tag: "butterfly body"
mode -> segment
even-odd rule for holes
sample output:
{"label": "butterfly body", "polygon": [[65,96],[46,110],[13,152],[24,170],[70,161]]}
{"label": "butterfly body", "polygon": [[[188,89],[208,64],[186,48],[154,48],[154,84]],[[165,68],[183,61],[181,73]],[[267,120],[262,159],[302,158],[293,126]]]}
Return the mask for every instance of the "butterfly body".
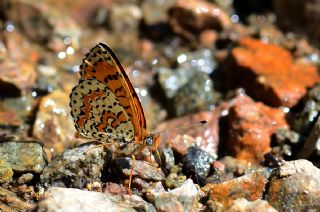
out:
{"label": "butterfly body", "polygon": [[108,143],[114,145],[117,153],[127,155],[138,155],[146,146],[151,150],[155,150],[159,140],[159,135],[150,133],[146,128],[146,121],[142,107],[137,95],[123,68],[118,59],[111,49],[105,44],[99,43],[86,55],[80,68],[80,79],[78,85],[74,87],[70,95],[70,100],[71,114],[74,120],[76,129],[83,138],[98,140],[102,143]]}

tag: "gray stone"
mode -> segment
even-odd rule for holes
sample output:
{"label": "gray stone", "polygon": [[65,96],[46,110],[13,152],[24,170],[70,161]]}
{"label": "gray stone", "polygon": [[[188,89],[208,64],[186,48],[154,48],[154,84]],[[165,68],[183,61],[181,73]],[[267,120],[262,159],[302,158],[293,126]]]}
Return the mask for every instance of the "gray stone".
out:
{"label": "gray stone", "polygon": [[85,212],[93,211],[97,212],[114,211],[125,211],[127,212],[139,210],[140,211],[155,211],[154,207],[150,204],[144,201],[141,197],[134,195],[126,195],[118,196],[112,195],[108,193],[102,193],[90,191],[86,191],[72,188],[64,188],[52,187],[45,193],[44,198],[38,205],[36,211],[40,212],[44,211],[49,212],[57,212],[61,211],[66,212],[80,211]]}
{"label": "gray stone", "polygon": [[40,177],[41,182],[44,186],[71,187],[81,188],[85,187],[88,183],[97,182],[101,182],[100,178],[102,170],[105,164],[105,158],[106,154],[103,150],[103,146],[89,145],[85,145],[72,149],[66,150],[62,155],[57,157],[52,160],[44,170]]}
{"label": "gray stone", "polygon": [[165,191],[161,183],[156,183],[156,185],[148,191],[147,196],[148,200],[154,203],[157,210],[162,211],[198,211],[201,206],[199,199],[204,196],[204,193],[195,185],[191,179],[188,179],[178,188],[169,191]]}
{"label": "gray stone", "polygon": [[0,144],[0,158],[10,164],[11,167],[14,172],[28,172],[41,173],[45,167],[46,163],[44,152],[42,147],[39,143],[23,142],[6,142]]}

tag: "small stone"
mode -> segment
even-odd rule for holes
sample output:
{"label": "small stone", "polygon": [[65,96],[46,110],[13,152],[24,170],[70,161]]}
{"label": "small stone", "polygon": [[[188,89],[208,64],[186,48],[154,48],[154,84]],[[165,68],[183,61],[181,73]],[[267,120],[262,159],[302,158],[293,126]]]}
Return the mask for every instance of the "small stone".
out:
{"label": "small stone", "polygon": [[32,173],[28,173],[24,174],[19,177],[17,182],[19,183],[17,184],[23,185],[21,184],[29,183],[33,178],[34,177]]}
{"label": "small stone", "polygon": [[186,180],[186,176],[182,175],[178,175],[175,173],[170,173],[165,180],[165,183],[166,187],[172,189],[180,187]]}
{"label": "small stone", "polygon": [[103,189],[103,193],[107,193],[117,195],[128,194],[128,189],[125,187],[123,185],[110,182],[106,183],[106,184]]}
{"label": "small stone", "polygon": [[138,210],[143,211],[155,211],[154,207],[150,204],[144,201],[141,197],[134,195],[128,195],[118,196],[112,195],[108,193],[102,193],[90,191],[84,191],[79,189],[69,188],[63,188],[53,187],[48,189],[45,194],[43,200],[38,204],[37,211],[41,212],[44,211],[81,211],[85,212],[94,211],[134,211]]}
{"label": "small stone", "polygon": [[285,118],[284,112],[278,109],[272,108],[258,102],[255,102],[247,96],[242,94],[235,98],[232,102],[227,117],[230,128],[226,146],[229,153],[230,154],[238,159],[245,160],[249,162],[256,163],[263,161],[265,152],[266,153],[271,150],[270,145],[271,136],[278,128],[288,128]]}
{"label": "small stone", "polygon": [[79,147],[72,149],[67,150],[60,156],[55,157],[45,168],[40,176],[41,184],[47,187],[57,186],[58,187],[67,187],[84,188],[90,183],[97,182],[101,182],[101,173],[105,164],[105,159],[106,153],[104,152],[102,147],[94,145],[84,145]]}
{"label": "small stone", "polygon": [[267,201],[258,199],[258,200],[253,201],[249,201],[243,198],[241,198],[236,200],[235,200],[231,206],[225,211],[228,212],[238,212],[255,211],[272,212],[276,212],[277,210],[272,207]]}
{"label": "small stone", "polygon": [[266,200],[275,208],[280,211],[298,211],[316,210],[320,208],[320,170],[316,167],[310,162],[306,160],[297,160],[295,161],[285,162],[281,165],[279,169],[275,169],[271,175],[270,184],[266,193]]}
{"label": "small stone", "polygon": [[41,144],[28,142],[29,143],[19,142],[7,142],[3,143],[0,143],[0,158],[10,164],[10,166],[14,172],[26,172],[41,173],[46,165],[45,155]]}
{"label": "small stone", "polygon": [[198,201],[203,195],[203,194],[192,181],[191,179],[188,179],[178,188],[169,191],[165,191],[160,182],[156,184],[154,188],[150,188],[148,194],[147,192],[147,197],[149,201],[153,202],[153,203],[158,211],[194,211],[198,211],[202,205]]}
{"label": "small stone", "polygon": [[15,193],[4,188],[0,187],[0,210],[3,211],[29,211],[35,207],[35,205],[31,203],[25,202],[21,199]]}
{"label": "small stone", "polygon": [[240,46],[233,49],[230,56],[227,66],[230,82],[232,86],[245,88],[247,93],[258,100],[262,101],[273,106],[283,106],[292,107],[306,94],[307,88],[312,86],[320,80],[317,69],[314,65],[306,63],[298,63],[294,61],[290,52],[274,44],[266,44],[260,41],[249,38],[244,38],[239,41]]}
{"label": "small stone", "polygon": [[[132,176],[137,176],[142,179],[147,180],[161,181],[165,178],[165,174],[164,173],[161,169],[150,163],[145,161],[136,160],[132,174]],[[114,159],[112,163],[112,167],[114,167],[116,172],[119,172],[128,177],[130,176],[130,174],[132,166],[132,159],[127,157],[118,157]]]}
{"label": "small stone", "polygon": [[174,2],[170,0],[151,0],[147,1],[144,1],[141,6],[143,15],[143,19],[147,25],[153,25],[167,22],[169,17],[168,16],[168,9],[172,6]]}
{"label": "small stone", "polygon": [[13,171],[11,167],[10,168],[10,164],[5,161],[1,160],[0,161],[0,183],[4,183],[10,180],[11,179],[13,175]]}
{"label": "small stone", "polygon": [[261,169],[254,172],[250,174],[245,175],[241,177],[226,181],[220,184],[208,184],[201,189],[209,194],[209,199],[215,204],[213,205],[218,205],[222,204],[223,207],[226,208],[230,207],[236,199],[242,198],[246,198],[247,200],[254,201],[258,199],[262,198],[265,187],[267,183],[267,180],[270,175],[269,171],[265,169]]}
{"label": "small stone", "polygon": [[211,167],[211,163],[215,160],[211,155],[197,147],[191,147],[188,149],[188,153],[184,156],[183,161],[183,165],[184,169],[183,169],[186,173],[186,174],[190,175],[191,173],[202,178],[206,178],[208,175]]}
{"label": "small stone", "polygon": [[162,153],[161,162],[162,164],[160,165],[164,166],[164,169],[168,171],[169,170],[175,165],[175,160],[174,153],[172,149],[173,148],[168,147],[166,148],[164,148],[161,153]]}

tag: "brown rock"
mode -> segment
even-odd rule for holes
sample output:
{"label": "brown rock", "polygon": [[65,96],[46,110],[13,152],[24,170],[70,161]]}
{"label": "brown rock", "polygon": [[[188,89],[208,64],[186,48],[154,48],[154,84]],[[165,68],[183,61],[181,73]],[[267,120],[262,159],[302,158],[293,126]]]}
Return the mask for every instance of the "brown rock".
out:
{"label": "brown rock", "polygon": [[41,99],[38,112],[36,118],[33,128],[33,136],[37,138],[42,141],[45,147],[49,148],[53,148],[58,153],[63,151],[67,147],[78,141],[75,137],[76,131],[74,127],[74,123],[69,113],[69,95],[60,91],[56,91]]}
{"label": "brown rock", "polygon": [[16,96],[14,97],[20,96],[27,91],[31,89],[36,79],[36,73],[33,66],[30,64],[25,62],[13,61],[5,60],[4,62],[0,63],[0,93],[10,96]]}
{"label": "brown rock", "polygon": [[263,160],[264,154],[270,151],[270,137],[278,128],[287,128],[287,125],[284,112],[278,109],[268,107],[261,103],[255,101],[244,95],[240,95],[232,101],[228,116],[227,117],[230,128],[230,130],[227,141],[227,149],[231,155],[239,159],[255,163],[258,163]]}
{"label": "brown rock", "polygon": [[19,127],[21,123],[21,120],[17,117],[15,113],[11,111],[0,111],[0,125],[4,126],[8,126]]}
{"label": "brown rock", "polygon": [[192,123],[196,123],[203,120],[207,121],[206,125],[200,126],[195,126],[182,128],[175,130],[173,130],[168,133],[163,133],[160,137],[162,146],[167,145],[171,146],[174,150],[182,155],[186,154],[188,149],[191,145],[196,144],[203,150],[206,151],[213,156],[217,158],[217,151],[219,139],[218,136],[218,119],[221,113],[221,109],[218,108],[211,112],[200,112],[196,114],[190,115],[164,122],[158,126],[157,131],[161,131],[171,129],[187,124]]}
{"label": "brown rock", "polygon": [[292,55],[286,50],[276,45],[270,44],[266,44],[260,41],[249,38],[244,38],[239,41],[240,46],[233,49],[231,55],[228,65],[227,64],[230,79],[230,83],[234,86],[240,86],[245,88],[248,94],[259,100],[260,100],[273,106],[284,106],[291,107],[295,105],[298,101],[306,92],[308,87],[310,87],[320,80],[316,67],[314,65],[293,61]]}
{"label": "brown rock", "polygon": [[200,32],[207,29],[213,29],[220,30],[227,27],[231,24],[230,19],[226,13],[222,9],[218,7],[215,4],[204,1],[192,0],[183,1],[185,0],[178,0],[169,10],[169,22],[172,28],[175,33],[180,34],[190,40],[195,40]]}
{"label": "brown rock", "polygon": [[203,191],[209,194],[209,199],[216,205],[222,204],[224,208],[228,208],[235,200],[240,198],[244,198],[250,201],[256,200],[262,197],[265,186],[267,182],[268,172],[265,170],[259,170],[247,175],[227,181],[220,184],[208,184],[202,188]]}
{"label": "brown rock", "polygon": [[284,162],[279,169],[275,170],[274,171],[270,180],[270,185],[266,194],[266,198],[271,205],[280,211],[315,211],[319,210],[320,206],[320,169],[314,166],[310,161],[304,160],[295,160],[297,161]]}

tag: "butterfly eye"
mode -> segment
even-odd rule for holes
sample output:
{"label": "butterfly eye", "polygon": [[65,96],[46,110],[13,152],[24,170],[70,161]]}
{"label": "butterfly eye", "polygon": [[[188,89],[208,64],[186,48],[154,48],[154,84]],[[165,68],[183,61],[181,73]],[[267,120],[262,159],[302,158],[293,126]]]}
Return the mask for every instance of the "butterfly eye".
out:
{"label": "butterfly eye", "polygon": [[148,146],[152,146],[153,144],[153,137],[147,137],[145,140],[146,145]]}

